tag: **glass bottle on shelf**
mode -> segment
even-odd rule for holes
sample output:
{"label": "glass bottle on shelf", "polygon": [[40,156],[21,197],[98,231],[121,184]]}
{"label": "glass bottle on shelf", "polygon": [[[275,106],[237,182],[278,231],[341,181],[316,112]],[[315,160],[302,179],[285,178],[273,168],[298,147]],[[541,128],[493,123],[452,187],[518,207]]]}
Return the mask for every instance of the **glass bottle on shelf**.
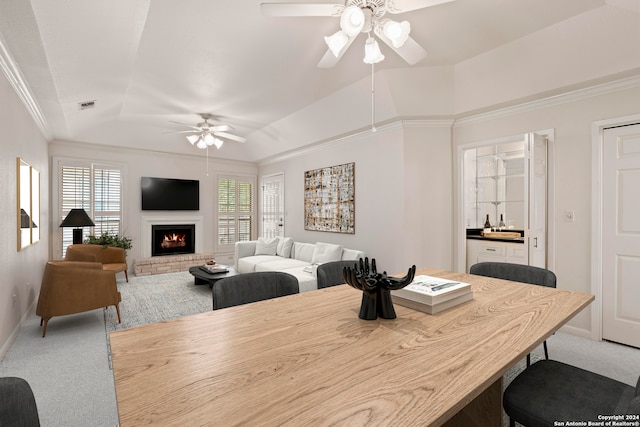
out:
{"label": "glass bottle on shelf", "polygon": [[503,214],[500,214],[500,220],[498,226],[499,230],[501,230],[505,228],[506,226],[503,218]]}
{"label": "glass bottle on shelf", "polygon": [[489,213],[488,215],[487,213],[486,218],[484,225],[483,230],[484,233],[488,233],[491,232],[491,226],[489,218]]}

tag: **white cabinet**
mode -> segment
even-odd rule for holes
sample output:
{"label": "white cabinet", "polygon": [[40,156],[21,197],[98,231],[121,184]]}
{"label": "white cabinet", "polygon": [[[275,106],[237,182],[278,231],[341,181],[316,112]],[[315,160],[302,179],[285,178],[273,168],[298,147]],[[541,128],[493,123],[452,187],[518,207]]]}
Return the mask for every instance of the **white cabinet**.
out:
{"label": "white cabinet", "polygon": [[467,273],[472,265],[481,262],[503,262],[528,265],[528,246],[524,243],[514,243],[475,239],[467,239]]}

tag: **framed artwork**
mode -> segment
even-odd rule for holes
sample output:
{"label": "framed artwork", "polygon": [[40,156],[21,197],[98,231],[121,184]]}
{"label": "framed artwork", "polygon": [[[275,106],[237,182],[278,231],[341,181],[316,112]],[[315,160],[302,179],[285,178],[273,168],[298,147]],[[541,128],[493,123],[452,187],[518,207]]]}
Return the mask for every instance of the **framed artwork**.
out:
{"label": "framed artwork", "polygon": [[21,158],[17,158],[17,249],[19,251],[40,240],[40,235],[38,225],[40,221],[40,173],[34,168]]}
{"label": "framed artwork", "polygon": [[319,231],[355,234],[355,162],[339,165],[304,172],[304,230]]}

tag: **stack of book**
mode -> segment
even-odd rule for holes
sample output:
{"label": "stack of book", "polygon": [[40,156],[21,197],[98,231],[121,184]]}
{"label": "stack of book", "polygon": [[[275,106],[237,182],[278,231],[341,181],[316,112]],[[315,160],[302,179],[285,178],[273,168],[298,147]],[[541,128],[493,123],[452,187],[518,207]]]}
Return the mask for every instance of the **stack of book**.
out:
{"label": "stack of book", "polygon": [[470,284],[462,282],[458,282],[431,276],[419,275],[414,278],[413,282],[402,289],[391,291],[392,299],[394,303],[431,314],[435,314],[442,311],[473,299],[473,294]]}

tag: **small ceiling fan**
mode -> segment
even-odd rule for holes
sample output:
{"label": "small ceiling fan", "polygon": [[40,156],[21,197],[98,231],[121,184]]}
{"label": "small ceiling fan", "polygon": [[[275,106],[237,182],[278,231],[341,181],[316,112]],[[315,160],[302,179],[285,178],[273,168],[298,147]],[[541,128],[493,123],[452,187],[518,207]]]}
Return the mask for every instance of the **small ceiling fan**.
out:
{"label": "small ceiling fan", "polygon": [[246,142],[247,139],[227,132],[234,129],[230,125],[224,124],[213,124],[208,121],[213,119],[213,115],[206,113],[199,114],[204,121],[195,125],[196,126],[174,121],[170,122],[191,128],[190,130],[167,132],[168,133],[191,133],[185,137],[193,145],[201,149],[205,149],[212,145],[219,149],[223,144],[222,138],[243,143]]}
{"label": "small ceiling fan", "polygon": [[380,51],[378,44],[371,32],[391,48],[410,65],[416,64],[427,56],[427,52],[409,35],[410,25],[408,21],[397,22],[385,17],[387,13],[398,14],[450,2],[455,0],[347,0],[345,4],[269,3],[261,3],[261,9],[264,16],[280,17],[303,16],[327,16],[340,18],[340,30],[332,35],[324,38],[329,48],[318,64],[318,68],[329,68],[334,67],[360,33],[368,34],[365,46],[365,52],[364,63],[374,64],[381,61],[385,58]]}

